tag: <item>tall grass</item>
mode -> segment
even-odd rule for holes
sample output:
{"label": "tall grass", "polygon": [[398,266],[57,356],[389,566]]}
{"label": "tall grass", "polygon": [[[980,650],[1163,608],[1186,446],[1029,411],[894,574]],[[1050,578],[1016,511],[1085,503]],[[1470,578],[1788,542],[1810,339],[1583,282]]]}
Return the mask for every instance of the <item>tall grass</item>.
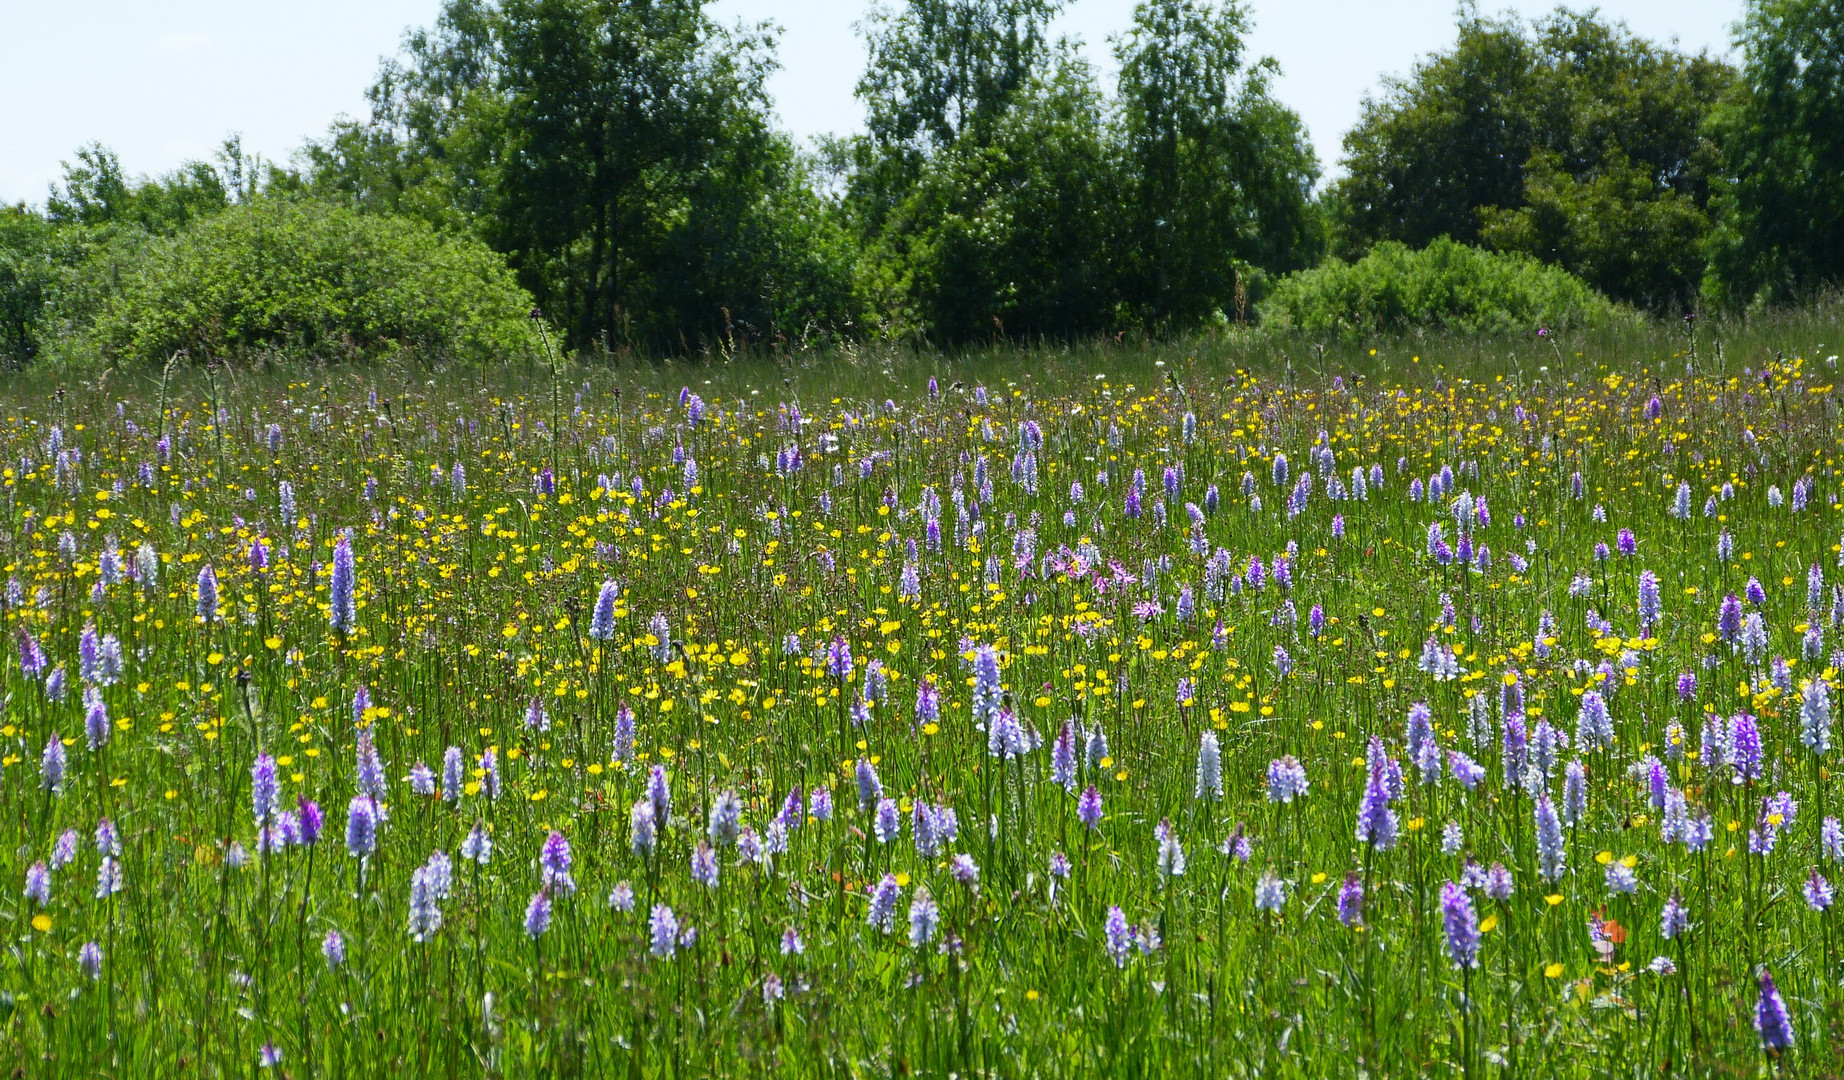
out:
{"label": "tall grass", "polygon": [[[1162,344],[1114,342],[933,357],[896,350],[528,370],[308,367],[18,380],[0,426],[7,631],[0,779],[0,1060],[25,1075],[853,1075],[1509,1075],[1826,1073],[1843,1049],[1838,914],[1807,901],[1813,874],[1840,877],[1820,830],[1839,802],[1808,702],[1837,703],[1841,451],[1834,306],[1747,323],[1493,342],[1434,336],[1338,345],[1249,330]],[[1566,804],[1575,765],[1586,807],[1562,826],[1562,872],[1546,879],[1534,803]],[[1504,740],[1517,725],[1560,733],[1554,760],[1524,771]],[[1711,763],[1745,713],[1762,735],[1760,766]],[[1792,1046],[1756,1030],[1765,972],[1785,1002]],[[1662,829],[1652,761],[1673,806],[1714,833],[1706,845]],[[1311,788],[1289,803],[1270,798],[1270,762],[1297,759]],[[1365,790],[1394,822],[1395,843],[1358,841]],[[1446,883],[1465,885],[1480,941],[1477,967],[1459,966],[1468,927]],[[917,845],[921,804],[954,810],[954,835]],[[1607,698],[1612,741],[1579,724],[1588,690]],[[317,843],[300,843],[304,799],[326,814]],[[1731,592],[1765,640],[1721,622]],[[1221,795],[1199,759],[1208,732],[1219,746]],[[1666,938],[1661,914],[1678,897],[1689,931]],[[1659,582],[1661,615],[1640,612],[1642,576]],[[267,757],[279,775],[272,807],[255,772]],[[1508,897],[1483,884],[1493,863],[1512,876]],[[335,617],[350,579],[357,620]]]}

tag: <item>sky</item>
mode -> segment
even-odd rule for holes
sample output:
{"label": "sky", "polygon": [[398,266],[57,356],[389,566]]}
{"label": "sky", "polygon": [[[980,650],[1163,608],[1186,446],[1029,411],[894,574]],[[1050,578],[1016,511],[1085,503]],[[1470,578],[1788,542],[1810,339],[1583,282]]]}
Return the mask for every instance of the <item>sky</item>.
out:
{"label": "sky", "polygon": [[[434,21],[438,0],[0,0],[0,201],[40,203],[77,146],[96,140],[116,150],[129,174],[161,174],[189,159],[208,157],[232,132],[241,134],[246,149],[283,162],[339,115],[364,115],[364,92],[383,57],[394,54],[406,28]],[[1456,0],[1252,0],[1251,54],[1273,56],[1283,69],[1275,93],[1301,115],[1327,174],[1336,175],[1340,140],[1384,75],[1406,73],[1417,58],[1452,45]],[[862,113],[851,93],[866,58],[854,28],[869,8],[868,0],[713,0],[708,11],[722,23],[773,21],[781,25],[780,70],[769,83],[781,125],[799,137],[861,130]],[[1645,36],[1732,57],[1730,39],[1742,0],[1606,0],[1599,9]],[[1083,41],[1108,86],[1115,72],[1107,42],[1129,24],[1134,0],[1070,0],[1055,29]],[[1483,10],[1540,14],[1554,3],[1481,1]]]}

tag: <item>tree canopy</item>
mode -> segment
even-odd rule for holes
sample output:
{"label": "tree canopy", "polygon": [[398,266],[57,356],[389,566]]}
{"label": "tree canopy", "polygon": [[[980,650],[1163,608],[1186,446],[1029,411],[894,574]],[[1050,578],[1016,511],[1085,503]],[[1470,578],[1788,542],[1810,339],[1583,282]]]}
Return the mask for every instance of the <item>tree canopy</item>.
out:
{"label": "tree canopy", "polygon": [[896,328],[948,342],[986,335],[1062,336],[1120,329],[1181,330],[1246,308],[1248,281],[1315,262],[1321,235],[1310,192],[1318,169],[1298,119],[1268,92],[1274,63],[1244,57],[1247,16],[1241,6],[1186,0],[1142,0],[1129,31],[1112,43],[1121,70],[1112,96],[1104,94],[1073,42],[1043,36],[1056,5],[1018,0],[914,0],[901,12],[880,11],[867,26],[873,66],[857,89],[868,113],[868,134],[834,146],[835,167],[845,178],[841,210],[869,253],[875,290]]}
{"label": "tree canopy", "polygon": [[521,279],[578,348],[621,343],[673,348],[690,335],[716,335],[738,325],[757,338],[846,329],[858,315],[843,237],[825,214],[791,142],[770,128],[763,82],[774,65],[769,30],[725,31],[704,14],[702,0],[448,0],[433,30],[409,37],[406,62],[388,64],[371,91],[371,119],[343,124],[310,152],[315,186],[323,192],[471,230],[506,255]]}
{"label": "tree canopy", "polygon": [[1455,46],[1420,63],[1408,77],[1388,81],[1382,96],[1366,101],[1360,123],[1344,138],[1347,174],[1331,191],[1340,252],[1353,256],[1384,239],[1421,247],[1438,236],[1532,255],[1566,267],[1614,298],[1656,309],[1692,304],[1703,273],[1702,243],[1710,228],[1709,202],[1718,153],[1706,126],[1735,77],[1731,67],[1705,54],[1689,55],[1635,36],[1621,24],[1605,22],[1597,13],[1559,10],[1527,26],[1515,18],[1490,19],[1464,9]]}
{"label": "tree canopy", "polygon": [[1183,328],[1234,308],[1242,275],[1252,268],[1276,274],[1311,265],[1319,256],[1320,234],[1309,196],[1319,169],[1298,117],[1271,97],[1270,80],[1279,68],[1269,59],[1248,63],[1242,45],[1249,26],[1245,9],[1232,3],[1216,6],[1191,0],[1148,0],[1136,6],[1131,30],[1113,43],[1120,70],[1118,94],[1120,152],[1126,167],[1125,188],[1128,234],[1123,301],[1147,326]]}
{"label": "tree canopy", "polygon": [[1821,287],[1844,285],[1844,0],[1754,0],[1738,35],[1744,61],[1737,91],[1721,110],[1713,126],[1723,147],[1718,203],[1719,215],[1706,291],[1714,302],[1727,306],[1792,300]]}

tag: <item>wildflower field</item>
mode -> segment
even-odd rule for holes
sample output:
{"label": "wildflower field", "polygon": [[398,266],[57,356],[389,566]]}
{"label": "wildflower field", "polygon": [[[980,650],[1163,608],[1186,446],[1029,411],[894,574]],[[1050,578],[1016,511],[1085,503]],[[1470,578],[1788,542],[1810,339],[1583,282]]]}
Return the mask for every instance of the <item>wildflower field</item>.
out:
{"label": "wildflower field", "polygon": [[1554,370],[1406,379],[1265,376],[1195,364],[1040,381],[897,374],[852,397],[683,375],[643,385],[617,368],[538,370],[518,391],[387,368],[9,391],[0,418],[6,652],[0,663],[0,1067],[20,1076],[1393,1076],[1837,1075],[1844,1052],[1844,930],[1833,898],[1844,869],[1832,728],[1844,659],[1840,400],[1833,357],[1621,368],[1557,355]]}

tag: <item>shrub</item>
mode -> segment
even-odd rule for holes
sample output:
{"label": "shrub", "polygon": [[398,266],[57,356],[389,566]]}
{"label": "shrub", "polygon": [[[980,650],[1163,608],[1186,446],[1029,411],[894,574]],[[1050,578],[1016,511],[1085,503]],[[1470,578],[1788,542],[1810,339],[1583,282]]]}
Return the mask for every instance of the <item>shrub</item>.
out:
{"label": "shrub", "polygon": [[18,364],[33,360],[41,351],[48,315],[60,284],[68,277],[73,258],[68,236],[42,217],[21,206],[0,206],[0,363]]}
{"label": "shrub", "polygon": [[1334,258],[1323,266],[1282,277],[1260,308],[1269,324],[1319,334],[1359,335],[1421,326],[1480,333],[1516,333],[1545,326],[1561,330],[1603,325],[1617,319],[1621,310],[1571,273],[1521,254],[1487,252],[1441,237],[1417,251],[1397,242],[1378,243],[1364,258],[1348,263]]}
{"label": "shrub", "polygon": [[497,254],[475,240],[439,233],[427,224],[404,218],[369,215],[308,200],[265,199],[196,222],[169,237],[125,236],[88,262],[77,298],[91,320],[79,349],[114,362],[160,362],[180,348],[197,357],[243,358],[274,354],[322,359],[370,359],[405,351],[432,360],[479,362],[532,355],[540,346],[529,316],[533,304]]}

